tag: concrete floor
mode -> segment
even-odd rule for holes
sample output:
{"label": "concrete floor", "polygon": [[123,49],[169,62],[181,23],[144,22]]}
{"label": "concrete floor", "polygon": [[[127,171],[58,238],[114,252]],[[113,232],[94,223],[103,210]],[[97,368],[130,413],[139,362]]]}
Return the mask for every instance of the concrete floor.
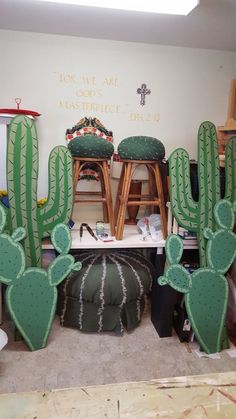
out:
{"label": "concrete floor", "polygon": [[49,338],[47,348],[34,352],[30,352],[23,341],[14,342],[12,323],[6,320],[1,327],[7,332],[9,341],[7,345],[0,353],[0,393],[17,392],[36,390],[46,390],[125,382],[158,379],[168,377],[188,376],[231,371],[235,371],[235,358],[231,358],[226,351],[220,352],[220,359],[199,358],[195,352],[198,347],[196,341],[190,344],[191,353],[185,344],[179,342],[178,336],[160,339],[150,319],[150,311],[148,307],[145,312],[140,326],[131,333],[126,333],[122,336],[117,336],[113,334],[94,334],[82,333],[75,329],[64,328],[60,326],[58,317],[55,320]]}

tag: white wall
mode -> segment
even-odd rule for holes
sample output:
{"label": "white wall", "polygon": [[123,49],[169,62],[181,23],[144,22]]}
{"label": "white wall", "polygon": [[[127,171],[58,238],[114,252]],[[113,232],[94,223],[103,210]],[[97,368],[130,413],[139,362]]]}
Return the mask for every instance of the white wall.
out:
{"label": "white wall", "polygon": [[[50,150],[56,145],[65,143],[65,131],[85,116],[97,116],[108,129],[113,130],[115,146],[126,136],[144,134],[157,137],[165,144],[167,157],[175,147],[185,147],[189,152],[191,158],[196,158],[197,143],[196,142],[198,126],[204,120],[209,120],[218,125],[223,125],[227,114],[228,96],[231,79],[236,78],[236,53],[228,52],[120,42],[8,31],[0,31],[0,92],[2,108],[15,107],[14,98],[18,97],[22,98],[21,108],[38,111],[42,114],[37,121],[40,151],[39,197],[47,196],[47,161]],[[146,105],[142,107],[140,103],[140,97],[135,91],[145,82],[152,93],[146,97]],[[5,159],[3,144],[0,143],[0,189],[4,188]]]}

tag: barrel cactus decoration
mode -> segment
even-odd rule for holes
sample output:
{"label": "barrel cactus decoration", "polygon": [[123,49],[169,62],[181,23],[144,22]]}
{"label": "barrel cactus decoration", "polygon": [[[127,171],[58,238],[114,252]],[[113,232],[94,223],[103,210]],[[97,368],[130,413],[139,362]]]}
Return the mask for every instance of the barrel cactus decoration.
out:
{"label": "barrel cactus decoration", "polygon": [[4,228],[6,220],[6,216],[2,207],[0,207],[0,282],[7,284],[6,299],[8,309],[15,324],[29,347],[32,351],[46,346],[48,337],[54,317],[55,313],[57,298],[57,285],[73,270],[79,270],[81,266],[80,262],[75,263],[73,255],[67,254],[70,248],[71,240],[70,234],[68,228],[63,224],[59,224],[53,229],[51,239],[55,248],[60,254],[49,266],[47,271],[40,268],[34,267],[25,269],[25,257],[23,248],[19,241],[25,237],[25,229],[22,227],[17,228],[11,236],[2,232]]}
{"label": "barrel cactus decoration", "polygon": [[176,290],[185,294],[185,303],[188,316],[195,334],[202,348],[208,353],[212,353],[219,352],[224,345],[225,321],[228,298],[228,283],[224,275],[236,257],[236,236],[232,231],[234,224],[234,211],[236,211],[236,201],[233,206],[228,200],[220,200],[215,206],[214,211],[215,219],[219,227],[218,231],[214,232],[209,228],[205,228],[204,231],[205,236],[208,240],[206,249],[207,267],[199,269],[191,274],[179,263],[183,250],[183,243],[181,237],[174,235],[170,235],[167,239],[166,246],[166,250],[169,266],[164,276],[159,277],[158,281],[160,285],[168,284]]}
{"label": "barrel cactus decoration", "polygon": [[33,120],[23,115],[15,117],[12,121],[9,128],[7,150],[7,181],[9,204],[9,209],[7,209],[7,220],[6,231],[11,233],[20,226],[26,228],[26,236],[24,240],[24,246],[27,266],[41,266],[41,241],[43,237],[49,236],[54,226],[58,223],[62,223],[66,224],[69,221],[73,205],[73,192],[72,159],[69,150],[63,146],[57,146],[51,152],[49,158],[49,195],[46,204],[39,208],[37,204],[38,159],[38,144],[36,128]]}
{"label": "barrel cactus decoration", "polygon": [[139,325],[145,304],[145,295],[150,291],[154,274],[154,270],[151,262],[140,253],[133,251],[125,251],[105,250],[103,249],[99,251],[90,251],[82,252],[75,258],[82,263],[82,269],[78,272],[72,272],[64,282],[60,284],[59,288],[58,303],[58,313],[61,318],[62,326],[75,327],[82,331],[91,332],[95,332],[112,331],[119,334],[123,332],[125,328],[131,330]]}
{"label": "barrel cactus decoration", "polygon": [[[220,178],[218,148],[216,132],[215,126],[210,122],[203,122],[200,126],[198,133],[198,175],[199,197],[198,203],[192,197],[190,180],[189,159],[188,153],[183,149],[177,149],[170,155],[169,160],[170,186],[170,200],[174,216],[179,224],[186,229],[197,234],[201,267],[206,266],[206,243],[203,232],[205,227],[209,227],[214,231],[216,227],[213,212],[215,204],[221,199],[220,192]],[[225,156],[225,198],[233,203],[236,198],[236,170],[235,166],[236,156],[236,137],[232,137],[229,141],[226,147]]]}

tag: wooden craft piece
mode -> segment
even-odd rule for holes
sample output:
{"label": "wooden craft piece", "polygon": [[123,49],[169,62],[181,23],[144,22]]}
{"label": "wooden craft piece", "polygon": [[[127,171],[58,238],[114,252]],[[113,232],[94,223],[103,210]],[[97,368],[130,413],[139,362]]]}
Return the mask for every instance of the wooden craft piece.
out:
{"label": "wooden craft piece", "polygon": [[[180,148],[175,150],[169,157],[170,191],[170,201],[174,216],[179,224],[184,228],[197,234],[200,262],[201,267],[206,266],[206,243],[204,235],[204,228],[209,227],[214,231],[216,227],[213,212],[215,204],[220,200],[220,178],[218,148],[215,125],[208,121],[201,123],[198,134],[198,176],[199,198],[198,203],[193,199],[191,190],[189,156],[186,150]],[[236,154],[236,137],[233,137],[228,143],[226,147],[225,160],[225,194],[224,198],[232,202],[236,201],[236,172],[235,168]]]}
{"label": "wooden craft piece", "polygon": [[236,130],[236,79],[231,80],[231,84],[229,96],[228,110],[227,115],[227,119],[225,124],[225,128],[227,128],[231,130]]}
{"label": "wooden craft piece", "polygon": [[25,251],[26,261],[26,266],[36,266],[41,267],[41,241],[43,237],[48,237],[56,224],[61,223],[67,224],[71,215],[73,204],[73,189],[72,160],[71,155],[67,147],[61,146],[57,146],[50,152],[48,168],[49,166],[49,193],[47,201],[40,209],[37,205],[38,160],[38,144],[36,128],[33,120],[24,115],[14,117],[10,125],[8,133],[7,156],[7,181],[9,204],[7,211],[7,219],[6,230],[11,233],[19,227],[24,227],[26,231],[26,236],[23,243]]}
{"label": "wooden craft piece", "polygon": [[36,267],[32,267],[25,269],[25,256],[23,248],[19,241],[25,236],[25,229],[21,227],[14,231],[12,236],[2,233],[5,226],[6,217],[3,208],[0,206],[0,282],[7,284],[6,299],[8,309],[17,328],[32,351],[43,348],[46,346],[55,313],[57,298],[57,285],[73,270],[80,270],[81,266],[80,262],[75,263],[73,256],[68,254],[70,242],[70,235],[67,227],[63,224],[59,224],[54,227],[52,234],[52,241],[54,246],[60,254],[49,266],[47,271]]}
{"label": "wooden craft piece", "polygon": [[205,228],[205,234],[208,241],[206,250],[207,262],[207,267],[201,268],[190,274],[182,265],[178,264],[181,258],[183,247],[182,240],[179,236],[171,235],[167,238],[166,247],[167,258],[170,265],[164,276],[159,277],[158,281],[160,285],[168,284],[176,290],[185,294],[185,303],[188,316],[195,334],[202,348],[208,353],[212,353],[219,352],[222,348],[225,329],[225,322],[228,298],[228,283],[223,274],[226,273],[236,256],[236,236],[232,231],[234,223],[234,212],[236,209],[236,202],[234,206],[227,200],[221,200],[214,207],[215,218],[219,228],[215,233],[209,228]]}

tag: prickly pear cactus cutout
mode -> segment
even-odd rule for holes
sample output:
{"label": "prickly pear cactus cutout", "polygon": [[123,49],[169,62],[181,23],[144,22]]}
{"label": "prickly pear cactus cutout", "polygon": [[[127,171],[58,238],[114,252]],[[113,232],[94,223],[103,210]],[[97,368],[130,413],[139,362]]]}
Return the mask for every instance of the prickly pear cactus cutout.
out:
{"label": "prickly pear cactus cutout", "polygon": [[19,241],[23,239],[25,231],[22,227],[15,230],[12,236],[2,233],[5,223],[6,218],[3,208],[0,206],[0,282],[7,284],[6,299],[8,309],[15,324],[29,347],[32,351],[43,348],[46,346],[55,313],[57,298],[57,285],[73,270],[79,270],[81,266],[80,262],[75,263],[72,255],[67,254],[70,247],[70,235],[67,227],[63,224],[59,224],[55,226],[52,233],[53,239],[53,243],[60,255],[50,264],[47,271],[37,267],[33,267],[25,269],[25,256],[23,248]]}
{"label": "prickly pear cactus cutout", "polygon": [[7,156],[7,183],[9,203],[9,207],[6,211],[7,217],[6,231],[11,233],[19,227],[24,227],[26,231],[26,236],[23,242],[26,260],[26,266],[34,266],[41,267],[41,244],[42,238],[49,236],[56,224],[61,223],[67,224],[70,218],[73,206],[73,190],[72,159],[71,154],[67,147],[61,146],[55,147],[50,153],[48,166],[49,192],[46,204],[39,208],[37,205],[38,157],[38,142],[36,128],[33,120],[23,115],[14,117],[8,129]]}
{"label": "prickly pear cactus cutout", "polygon": [[[220,174],[218,148],[216,129],[213,123],[206,121],[200,125],[198,132],[198,174],[199,196],[198,203],[193,199],[191,189],[189,156],[186,150],[179,148],[172,153],[169,158],[170,190],[170,200],[174,216],[179,224],[186,229],[197,233],[200,261],[201,267],[207,266],[206,253],[206,239],[204,236],[204,228],[208,227],[215,232],[216,226],[214,215],[214,206],[220,199]],[[236,172],[235,168],[236,154],[236,137],[232,137],[227,143],[225,153],[225,194],[224,198],[228,200],[232,203],[236,200]]]}
{"label": "prickly pear cactus cutout", "polygon": [[178,264],[182,255],[178,250],[176,258],[176,249],[181,249],[179,236],[172,235],[167,238],[166,245],[166,252],[168,261],[170,265],[164,276],[157,278],[160,285],[168,284],[178,291],[185,293],[185,303],[188,316],[195,334],[202,348],[208,353],[213,353],[221,351],[225,330],[225,322],[228,300],[228,283],[223,274],[226,273],[236,256],[236,236],[232,231],[234,223],[234,212],[236,208],[236,204],[232,204],[226,200],[221,200],[215,205],[214,209],[215,219],[220,228],[215,232],[208,228],[204,230],[205,237],[208,239],[206,250],[207,262],[207,267],[199,269],[191,274],[186,271],[184,267]]}
{"label": "prickly pear cactus cutout", "polygon": [[236,255],[236,236],[232,230],[234,226],[234,214],[235,210],[234,206],[229,201],[225,200],[221,200],[214,208],[214,212],[216,221],[219,227],[219,229],[214,233],[211,229],[207,228],[204,231],[204,236],[208,239],[207,246],[207,253],[208,267],[215,269],[219,273],[223,274],[228,271]]}

